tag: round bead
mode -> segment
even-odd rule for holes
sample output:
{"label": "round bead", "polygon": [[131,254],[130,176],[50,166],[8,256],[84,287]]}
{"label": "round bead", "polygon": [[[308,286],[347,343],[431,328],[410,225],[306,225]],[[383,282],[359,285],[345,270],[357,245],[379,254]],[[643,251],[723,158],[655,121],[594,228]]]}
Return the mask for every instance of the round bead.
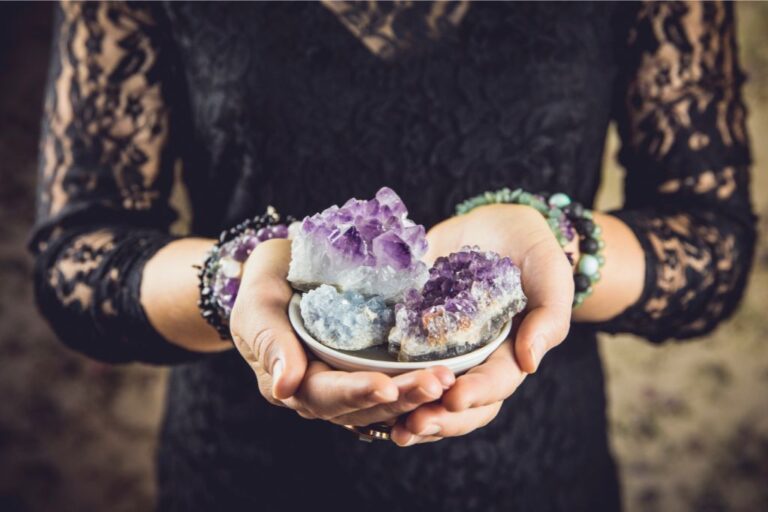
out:
{"label": "round bead", "polygon": [[594,225],[593,229],[591,233],[596,236],[599,236],[601,233],[602,235],[602,228],[598,225]]}
{"label": "round bead", "polygon": [[584,292],[590,287],[591,283],[590,277],[585,274],[581,273],[576,273],[574,276],[574,284],[576,292]]}
{"label": "round bead", "polygon": [[549,204],[561,208],[567,206],[571,203],[571,199],[565,194],[561,193],[557,193],[552,195],[549,199]]}
{"label": "round bead", "polygon": [[595,226],[594,222],[588,219],[582,219],[576,220],[575,225],[578,233],[584,236],[587,236],[593,233]]}
{"label": "round bead", "polygon": [[594,256],[589,254],[582,255],[578,264],[578,272],[591,276],[598,271],[600,267],[600,263],[598,259]]}
{"label": "round bead", "polygon": [[598,262],[599,266],[603,266],[605,263],[605,257],[601,254],[602,255],[598,255],[596,258]]}
{"label": "round bead", "polygon": [[572,202],[568,207],[570,215],[574,217],[579,218],[583,216],[584,210],[583,206],[580,203],[576,202]]}
{"label": "round bead", "polygon": [[222,275],[228,278],[239,278],[241,274],[242,269],[242,265],[237,261],[233,259],[229,258],[223,258],[219,261],[220,271]]}
{"label": "round bead", "polygon": [[599,249],[599,245],[598,240],[588,237],[581,240],[579,244],[579,247],[582,253],[591,254],[596,254]]}

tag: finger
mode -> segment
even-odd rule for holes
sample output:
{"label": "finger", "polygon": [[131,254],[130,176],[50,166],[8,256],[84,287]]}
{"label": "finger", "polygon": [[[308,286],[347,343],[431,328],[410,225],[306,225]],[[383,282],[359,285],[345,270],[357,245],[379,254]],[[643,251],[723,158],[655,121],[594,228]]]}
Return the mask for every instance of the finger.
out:
{"label": "finger", "polygon": [[307,366],[306,354],[289,323],[285,309],[285,303],[272,297],[247,299],[251,317],[237,322],[237,330],[233,329],[233,339],[246,359],[257,372],[262,371],[272,377],[272,395],[278,399],[288,398],[296,392],[304,376]]}
{"label": "finger", "polygon": [[556,346],[564,340],[569,332],[573,297],[573,280],[570,266],[553,237],[532,246],[525,254],[521,265],[522,269],[523,288],[528,296],[528,310],[521,322],[515,339],[515,352],[520,369],[528,373],[534,373],[547,351]]}
{"label": "finger", "polygon": [[437,437],[441,438],[462,436],[485,426],[495,418],[501,408],[502,402],[497,403],[460,412],[450,412],[441,404],[437,403],[424,405],[408,415],[404,422],[398,422],[393,429],[391,436],[394,442],[401,446],[411,445],[421,440],[411,437],[416,436],[422,438]]}
{"label": "finger", "polygon": [[423,404],[431,402],[440,398],[444,390],[451,386],[455,378],[450,370],[441,366],[399,375],[392,379],[399,391],[399,397],[397,401],[380,405],[333,418],[334,423],[345,425],[355,425],[362,426],[374,423],[389,422],[404,414],[413,410]]}
{"label": "finger", "polygon": [[232,335],[238,349],[257,374],[265,374],[271,377],[271,394],[278,399],[288,398],[296,392],[304,376],[307,364],[305,351],[294,333],[287,316],[287,307],[293,292],[285,279],[290,255],[290,243],[284,240],[271,240],[258,245],[246,263],[239,292],[230,319]]}
{"label": "finger", "polygon": [[401,447],[406,447],[415,445],[420,444],[424,444],[431,443],[443,440],[443,437],[435,436],[419,436],[411,434],[407,435],[411,437],[404,438],[406,439],[399,442],[394,442]]}
{"label": "finger", "polygon": [[323,419],[329,419],[355,411],[372,407],[384,403],[388,403],[397,400],[399,394],[398,389],[390,377],[378,372],[353,372],[333,371],[324,363],[317,361],[312,361],[307,370],[305,378],[294,397],[296,401],[285,401],[288,406],[297,406],[311,412],[314,416]]}
{"label": "finger", "polygon": [[447,410],[453,412],[458,412],[473,408],[489,405],[508,398],[518,387],[524,379],[526,374],[520,369],[515,359],[513,342],[505,341],[500,347],[496,349],[486,361],[458,378],[452,388],[446,392],[441,401]]}
{"label": "finger", "polygon": [[520,368],[527,373],[535,373],[545,354],[563,341],[569,332],[571,308],[560,305],[554,306],[544,306],[536,307],[527,312],[520,325],[515,338],[515,355]]}

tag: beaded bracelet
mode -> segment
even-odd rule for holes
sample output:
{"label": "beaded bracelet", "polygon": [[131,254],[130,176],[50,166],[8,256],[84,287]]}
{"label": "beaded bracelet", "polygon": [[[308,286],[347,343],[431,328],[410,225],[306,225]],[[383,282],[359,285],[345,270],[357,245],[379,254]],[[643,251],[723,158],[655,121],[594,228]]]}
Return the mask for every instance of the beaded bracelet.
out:
{"label": "beaded bracelet", "polygon": [[[567,203],[562,206],[565,214],[571,221],[579,237],[579,245],[580,257],[577,263],[574,278],[575,291],[573,305],[574,309],[580,305],[592,294],[594,285],[601,279],[600,268],[606,263],[603,251],[605,244],[602,238],[602,229],[594,222],[592,211],[584,208],[580,203],[572,202],[568,196],[562,194],[566,199],[557,199]],[[551,202],[555,196],[551,196]]]}
{"label": "beaded bracelet", "polygon": [[[606,263],[602,251],[605,245],[601,237],[601,228],[594,223],[592,211],[584,208],[580,203],[574,202],[565,193],[547,194],[532,194],[521,189],[512,190],[505,188],[495,192],[487,192],[469,199],[457,205],[456,215],[464,214],[480,206],[503,203],[527,205],[532,207],[543,215],[561,246],[564,247],[575,238],[574,231],[579,237],[580,258],[576,265],[574,280],[575,289],[573,307],[579,307],[592,292],[594,286],[601,277],[599,269]],[[569,260],[573,257],[567,253]]]}
{"label": "beaded bracelet", "polygon": [[271,205],[264,214],[245,221],[221,233],[218,241],[210,251],[198,273],[200,294],[198,305],[202,317],[216,329],[222,339],[227,340],[231,339],[229,328],[229,318],[239,289],[243,263],[259,243],[272,238],[288,238],[288,225],[294,220],[290,217],[286,219],[286,223],[280,223],[280,216]]}
{"label": "beaded bracelet", "polygon": [[546,195],[529,193],[521,189],[510,190],[509,188],[504,188],[494,192],[487,192],[464,201],[456,206],[456,215],[464,214],[480,206],[503,203],[508,204],[517,204],[530,206],[544,216],[550,228],[561,246],[564,247],[575,238],[575,231],[571,221],[565,214],[561,208],[552,203],[548,202]]}

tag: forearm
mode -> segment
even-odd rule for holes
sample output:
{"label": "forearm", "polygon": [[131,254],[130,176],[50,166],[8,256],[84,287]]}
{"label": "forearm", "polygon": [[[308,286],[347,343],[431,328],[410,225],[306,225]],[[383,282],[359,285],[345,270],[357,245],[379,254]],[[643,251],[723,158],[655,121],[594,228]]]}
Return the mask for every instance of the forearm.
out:
{"label": "forearm", "polygon": [[594,212],[595,223],[601,227],[604,246],[605,265],[600,269],[601,278],[593,287],[593,292],[587,300],[573,312],[573,320],[579,322],[603,322],[613,318],[635,303],[641,296],[645,282],[645,256],[640,243],[633,232],[622,220],[610,215]]}
{"label": "forearm", "polygon": [[216,331],[201,317],[197,304],[199,294],[197,269],[204,261],[215,241],[211,239],[193,238],[185,238],[173,241],[158,251],[145,265],[142,278],[141,291],[141,303],[153,327],[165,338],[172,343],[191,351],[200,352],[214,352],[224,350],[232,347],[231,343],[220,339]]}

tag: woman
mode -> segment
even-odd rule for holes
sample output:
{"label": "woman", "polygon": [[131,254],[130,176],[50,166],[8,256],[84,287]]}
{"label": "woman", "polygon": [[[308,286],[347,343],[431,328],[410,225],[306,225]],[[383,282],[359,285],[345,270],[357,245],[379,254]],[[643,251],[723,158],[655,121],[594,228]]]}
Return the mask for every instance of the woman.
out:
{"label": "woman", "polygon": [[[292,4],[67,4],[59,5],[41,148],[39,211],[32,246],[37,258],[36,291],[40,308],[64,343],[100,361],[173,364],[159,454],[159,507],[164,510],[293,510],[305,505],[370,510],[618,510],[619,489],[607,442],[603,381],[595,332],[633,332],[654,341],[704,335],[733,311],[744,287],[756,236],[749,198],[749,152],[731,5],[716,3],[583,4],[353,3]],[[530,306],[515,336],[482,365],[458,379],[442,368],[390,378],[381,374],[337,372],[307,357],[286,320],[288,241],[262,242],[247,260],[229,326],[236,350],[200,317],[197,273],[219,232],[274,205],[283,214],[301,217],[352,197],[369,197],[384,184],[399,192],[415,220],[429,227],[430,259],[470,243],[511,256],[521,267]],[[543,217],[527,205],[495,204],[452,219],[453,206],[470,196],[506,186],[566,193],[583,204],[591,204],[598,186],[605,133],[610,120],[616,120],[622,140],[620,158],[627,170],[626,205],[621,211],[593,214],[605,243],[605,263],[593,294],[571,313],[574,292],[573,271]],[[359,443],[339,425],[395,421],[392,443]]]}

